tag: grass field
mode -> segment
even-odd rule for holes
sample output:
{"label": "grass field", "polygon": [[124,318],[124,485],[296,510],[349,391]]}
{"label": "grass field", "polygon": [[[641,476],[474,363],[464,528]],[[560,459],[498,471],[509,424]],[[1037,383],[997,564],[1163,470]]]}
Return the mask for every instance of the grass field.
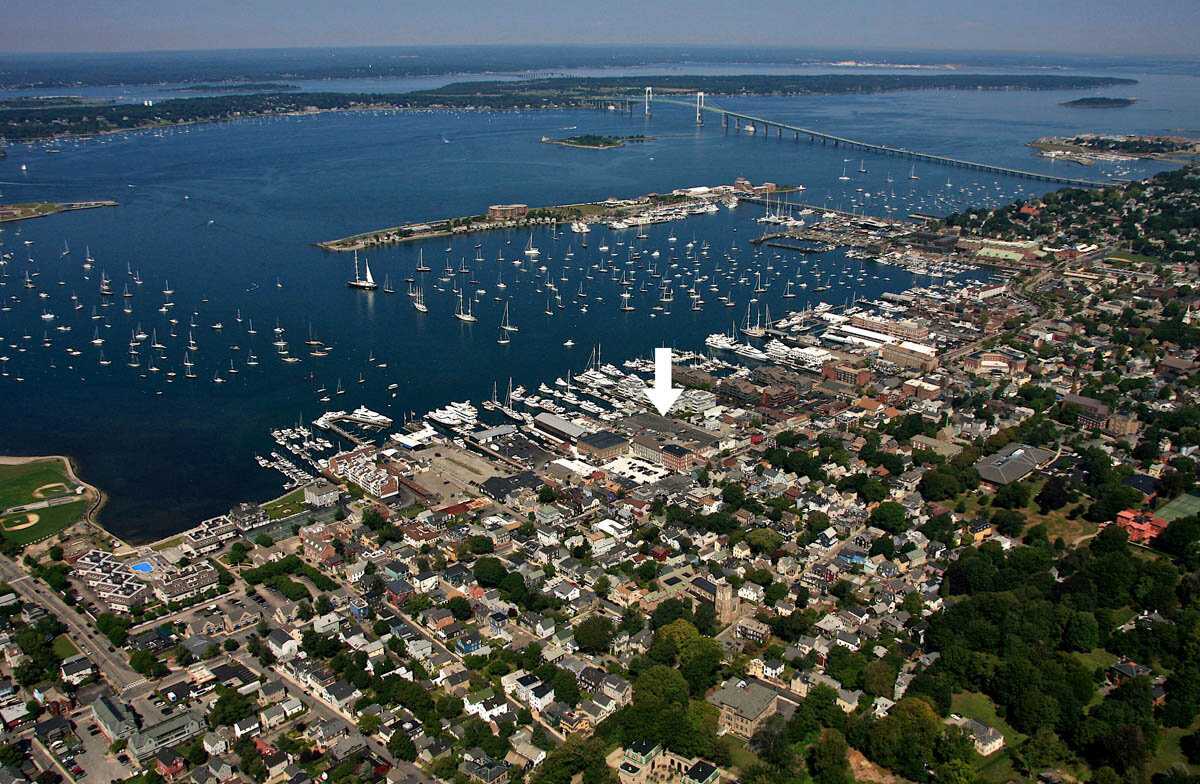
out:
{"label": "grass field", "polygon": [[1116,663],[1118,657],[1104,649],[1098,648],[1088,653],[1078,652],[1070,654],[1082,664],[1090,670],[1094,671],[1098,669],[1106,669]]}
{"label": "grass field", "polygon": [[28,514],[21,513],[0,517],[0,535],[21,545],[36,541],[58,532],[78,521],[86,509],[87,501],[82,500],[72,503],[40,509],[29,514],[36,514],[37,520],[30,526]]}
{"label": "grass field", "polygon": [[40,488],[50,485],[57,486],[46,490],[44,497],[51,497],[70,493],[70,486],[65,467],[60,460],[46,459],[20,465],[0,465],[0,510],[29,503],[41,499],[33,493]]}
{"label": "grass field", "polygon": [[761,761],[755,752],[747,748],[745,743],[742,739],[729,735],[731,742],[729,747],[732,766],[736,768],[740,771],[744,772],[754,765]]}
{"label": "grass field", "polygon": [[1168,521],[1173,521],[1182,517],[1193,515],[1200,513],[1200,497],[1188,493],[1184,493],[1167,503],[1157,511],[1157,515]]}
{"label": "grass field", "polygon": [[987,757],[976,756],[973,763],[981,781],[997,784],[1002,784],[1013,779],[1015,774],[1008,749],[1017,746],[1024,742],[1027,736],[1018,732],[1006,721],[997,714],[995,706],[989,697],[981,693],[963,692],[952,696],[951,712],[980,721],[999,730],[1004,736],[1005,746],[1002,750]]}
{"label": "grass field", "polygon": [[971,692],[964,692],[953,695],[952,699],[951,712],[970,718],[974,718],[999,730],[1005,736],[1005,745],[1014,745],[1025,741],[1027,736],[1017,732],[1008,722],[999,716],[991,699],[984,694]]}
{"label": "grass field", "polygon": [[280,498],[263,505],[264,510],[272,520],[282,519],[295,514],[305,511],[307,508],[304,502],[304,491],[302,487],[297,489]]}
{"label": "grass field", "polygon": [[79,653],[78,649],[72,641],[65,635],[61,635],[54,640],[52,648],[55,654],[61,658],[66,659]]}

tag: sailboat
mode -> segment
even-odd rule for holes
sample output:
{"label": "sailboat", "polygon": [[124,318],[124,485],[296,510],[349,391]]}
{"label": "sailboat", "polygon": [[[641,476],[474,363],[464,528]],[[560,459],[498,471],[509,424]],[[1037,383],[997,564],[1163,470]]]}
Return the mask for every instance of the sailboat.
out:
{"label": "sailboat", "polygon": [[423,259],[423,248],[419,252],[419,256],[418,263],[415,269],[420,272],[425,272],[430,271],[430,267],[426,265]]}
{"label": "sailboat", "polygon": [[463,302],[463,298],[461,290],[458,293],[458,305],[454,316],[460,320],[467,322],[473,322],[478,319],[470,313],[470,297],[466,301],[466,308],[464,311]]}
{"label": "sailboat", "polygon": [[863,173],[863,174],[867,173],[867,169],[865,167],[865,160],[860,160],[860,164],[859,173]]}
{"label": "sailboat", "polygon": [[390,283],[390,278],[385,274],[385,281],[383,289],[383,293],[392,294],[396,292],[391,288]]}
{"label": "sailboat", "polygon": [[532,232],[531,232],[527,246],[523,253],[527,256],[534,257],[538,256],[540,252],[533,244]]}
{"label": "sailboat", "polygon": [[347,281],[347,285],[351,287],[366,290],[374,290],[378,288],[372,276],[368,261],[364,260],[365,270],[365,278],[360,278],[359,275],[357,250],[354,253],[354,260],[355,276],[353,280]]}
{"label": "sailboat", "polygon": [[518,327],[511,324],[509,320],[509,303],[506,302],[500,327],[503,332],[515,332],[520,331]]}
{"label": "sailboat", "polygon": [[846,181],[850,179],[850,177],[846,174],[846,170],[844,166],[843,170],[843,174],[837,178],[842,181]]}
{"label": "sailboat", "polygon": [[423,288],[417,288],[412,303],[413,307],[418,311],[425,314],[428,310],[424,302],[423,293]]}
{"label": "sailboat", "polygon": [[497,340],[497,344],[506,345],[510,343],[510,339],[509,334],[502,325],[499,332],[499,336]]}
{"label": "sailboat", "polygon": [[909,180],[918,180],[919,178],[915,173],[915,163],[912,168],[908,177]]}

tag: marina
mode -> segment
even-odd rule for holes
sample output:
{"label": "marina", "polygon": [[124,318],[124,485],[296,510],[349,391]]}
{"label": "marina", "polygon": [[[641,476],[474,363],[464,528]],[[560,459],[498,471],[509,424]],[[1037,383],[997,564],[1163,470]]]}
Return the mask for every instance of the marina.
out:
{"label": "marina", "polygon": [[[273,451],[312,476],[319,470],[266,435],[286,422],[362,405],[394,420],[394,434],[453,401],[471,401],[481,424],[527,426],[523,415],[619,416],[630,406],[643,406],[637,382],[586,376],[588,354],[599,344],[616,367],[646,358],[654,343],[702,355],[720,374],[761,363],[779,319],[825,304],[840,309],[933,285],[989,279],[993,273],[869,246],[887,239],[883,230],[858,227],[866,243],[849,244],[850,221],[871,220],[920,228],[899,218],[912,214],[943,215],[970,204],[989,206],[1040,193],[1030,182],[956,175],[953,188],[917,165],[909,171],[804,145],[781,158],[782,146],[702,128],[685,138],[692,117],[664,109],[653,120],[658,139],[609,152],[598,170],[594,153],[537,141],[587,116],[596,133],[627,135],[629,118],[590,113],[376,112],[269,118],[10,147],[6,165],[30,164],[27,183],[0,186],[6,201],[31,201],[84,160],[94,172],[90,193],[121,196],[120,210],[85,210],[3,226],[0,301],[0,380],[11,414],[3,445],[14,452],[71,452],[92,482],[113,490],[109,510],[124,537],[154,539],[243,499],[273,496],[289,477],[273,468],[229,471],[257,455],[269,460]],[[352,253],[329,253],[308,244],[371,227],[481,211],[498,202],[607,205],[611,199],[629,202],[628,214],[572,216],[570,220],[459,233],[361,250],[356,274]],[[942,119],[941,132],[970,134],[971,122],[954,120],[967,98],[979,112],[1010,112],[1026,95],[961,96],[937,110],[938,95],[925,96],[912,147],[930,111]],[[749,304],[755,321],[770,308],[772,324],[742,355],[708,347],[705,337],[738,327]],[[490,162],[468,179],[454,177],[458,160],[485,156],[502,142],[516,159],[558,168],[560,176],[542,177],[535,166]],[[426,160],[413,174],[434,185],[399,195],[377,173],[403,161]],[[214,178],[210,158],[233,150],[258,162],[244,178]],[[277,155],[267,138],[279,139],[304,162],[275,180],[257,167]],[[750,240],[788,231],[822,231],[829,242],[794,242],[804,253]],[[787,99],[746,99],[747,114],[786,119]],[[304,199],[273,207],[275,220],[230,204],[272,203],[282,187]],[[343,148],[329,141],[349,131],[377,146]],[[792,343],[811,337],[821,349],[823,328],[810,319]],[[316,462],[353,441],[329,431],[335,450],[307,450]],[[511,376],[515,403],[488,411],[493,384],[503,405]],[[361,439],[383,436],[343,422],[337,426]],[[1141,161],[1106,164],[1114,173],[1156,164]],[[769,194],[753,192],[766,181],[797,188]],[[47,401],[52,401],[58,427],[44,429]],[[862,98],[830,98],[831,106],[860,106]],[[1028,130],[1019,130],[1011,139],[1024,156]],[[995,160],[1007,147],[993,146],[974,157]],[[126,476],[155,477],[131,492]],[[367,264],[376,289],[346,285],[367,278]],[[753,186],[731,192],[743,172]],[[138,221],[163,231],[130,232]],[[475,138],[454,129],[490,128]],[[658,188],[662,202],[638,201]],[[433,424],[447,438],[464,436]],[[405,142],[392,152],[398,127]],[[898,96],[873,99],[893,107]]]}

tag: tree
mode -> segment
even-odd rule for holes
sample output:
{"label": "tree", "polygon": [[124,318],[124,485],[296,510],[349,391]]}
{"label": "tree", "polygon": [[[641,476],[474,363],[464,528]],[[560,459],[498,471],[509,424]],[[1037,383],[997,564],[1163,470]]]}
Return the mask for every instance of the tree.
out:
{"label": "tree", "polygon": [[759,554],[764,553],[770,554],[776,551],[782,542],[782,536],[777,532],[769,528],[758,528],[747,533],[745,537],[746,542],[754,552]]}
{"label": "tree", "polygon": [[477,560],[473,568],[473,574],[480,585],[487,587],[499,587],[509,573],[500,560],[494,557],[482,557]]}
{"label": "tree", "polygon": [[611,621],[606,617],[598,615],[593,615],[574,627],[574,638],[581,650],[593,654],[598,654],[607,652],[616,631]]}
{"label": "tree", "polygon": [[369,736],[378,730],[381,722],[380,715],[373,713],[364,713],[358,720],[357,725],[360,732]]}
{"label": "tree", "polygon": [[869,662],[863,669],[861,675],[862,688],[870,694],[890,698],[894,692],[897,673],[895,667],[883,659]]}
{"label": "tree", "polygon": [[892,501],[885,501],[877,506],[870,515],[871,524],[893,534],[902,532],[905,528],[906,514],[904,507],[899,503]]}
{"label": "tree", "polygon": [[19,770],[23,764],[25,756],[20,747],[14,743],[2,743],[0,746],[0,764]]}
{"label": "tree", "polygon": [[470,602],[464,596],[453,596],[447,603],[447,607],[451,612],[456,620],[463,621],[471,617],[472,611]]}
{"label": "tree", "polygon": [[239,648],[240,644],[237,640],[232,638],[229,638],[224,641],[222,648],[228,652],[233,652]]}
{"label": "tree", "polygon": [[152,679],[161,677],[167,674],[168,670],[166,666],[161,663],[154,654],[144,650],[140,650],[134,652],[130,657],[130,665],[135,671],[144,676]]}
{"label": "tree", "polygon": [[387,750],[397,759],[411,762],[416,760],[417,755],[417,751],[410,737],[402,731],[396,731],[389,740],[387,746]]}
{"label": "tree", "polygon": [[259,535],[254,539],[255,544],[261,547],[270,547],[274,544],[274,540],[268,534],[264,533]]}
{"label": "tree", "polygon": [[1064,647],[1070,650],[1089,652],[1099,646],[1099,627],[1095,616],[1087,612],[1076,612],[1068,621],[1063,640]]}
{"label": "tree", "polygon": [[846,758],[847,746],[844,736],[836,730],[826,730],[816,743],[809,748],[807,758],[809,772],[816,784],[850,784],[854,781]]}
{"label": "tree", "polygon": [[317,596],[314,606],[315,613],[321,615],[325,615],[333,611],[332,602],[326,594],[322,593]]}
{"label": "tree", "polygon": [[1044,515],[1050,511],[1060,509],[1070,501],[1070,494],[1063,480],[1056,475],[1047,480],[1039,492],[1034,498],[1034,502],[1039,506],[1039,512]]}
{"label": "tree", "polygon": [[297,616],[300,620],[305,621],[311,620],[314,615],[314,611],[312,606],[307,600],[303,600],[297,604],[296,609]]}
{"label": "tree", "polygon": [[48,557],[53,561],[61,561],[63,557],[63,551],[62,547],[55,545],[48,550]]}

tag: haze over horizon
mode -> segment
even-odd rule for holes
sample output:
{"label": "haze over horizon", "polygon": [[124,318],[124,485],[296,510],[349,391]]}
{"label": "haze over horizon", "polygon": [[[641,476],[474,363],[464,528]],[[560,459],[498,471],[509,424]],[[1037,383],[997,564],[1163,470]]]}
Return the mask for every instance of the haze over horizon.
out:
{"label": "haze over horizon", "polygon": [[338,7],[312,0],[259,0],[251,3],[215,0],[198,5],[180,0],[55,0],[11,6],[0,34],[0,53],[113,52],[262,48],[498,44],[634,44],[857,47],[867,48],[1133,54],[1194,55],[1200,26],[1200,4],[1192,0],[1146,0],[1133,14],[1128,3],[1117,0],[1065,0],[1056,4],[994,3],[981,0],[923,0],[900,7],[886,0],[801,7],[785,0],[755,0],[738,4],[727,0],[664,0],[651,9],[636,0],[611,0],[599,13],[581,3],[541,0],[484,4],[452,0],[437,4],[400,3],[392,5],[354,1]]}

